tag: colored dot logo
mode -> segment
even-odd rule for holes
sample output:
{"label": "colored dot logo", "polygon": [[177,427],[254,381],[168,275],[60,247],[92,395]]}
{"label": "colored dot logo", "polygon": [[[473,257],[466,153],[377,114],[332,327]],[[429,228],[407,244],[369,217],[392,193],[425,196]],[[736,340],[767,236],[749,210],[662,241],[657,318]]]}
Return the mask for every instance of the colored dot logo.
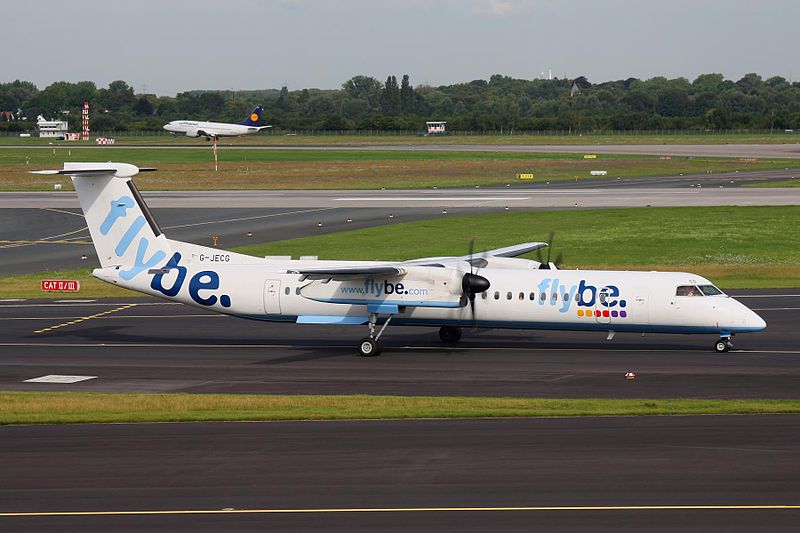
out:
{"label": "colored dot logo", "polygon": [[577,317],[588,317],[586,318],[600,317],[627,318],[627,312],[614,310],[610,311],[606,310],[601,311],[599,310],[591,311],[593,310],[589,310],[577,309]]}
{"label": "colored dot logo", "polygon": [[255,113],[253,113],[252,115],[251,113],[250,120],[254,122],[255,122],[259,120],[259,115]]}

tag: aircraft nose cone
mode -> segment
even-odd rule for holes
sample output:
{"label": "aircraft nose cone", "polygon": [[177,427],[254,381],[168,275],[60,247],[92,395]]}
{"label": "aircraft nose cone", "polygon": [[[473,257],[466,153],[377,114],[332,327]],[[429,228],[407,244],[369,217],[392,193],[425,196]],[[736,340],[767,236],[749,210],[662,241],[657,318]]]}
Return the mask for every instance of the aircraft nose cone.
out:
{"label": "aircraft nose cone", "polygon": [[761,330],[765,329],[767,325],[765,321],[756,313],[751,311],[747,321],[748,327],[758,329],[756,330]]}

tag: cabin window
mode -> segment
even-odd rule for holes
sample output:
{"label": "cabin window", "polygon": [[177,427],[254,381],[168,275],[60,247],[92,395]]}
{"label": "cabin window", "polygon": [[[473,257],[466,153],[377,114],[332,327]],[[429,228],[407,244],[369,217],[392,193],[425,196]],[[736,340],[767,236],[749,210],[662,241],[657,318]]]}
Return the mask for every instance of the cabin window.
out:
{"label": "cabin window", "polygon": [[567,293],[563,293],[562,296],[563,301],[567,301],[569,299],[569,295]]}
{"label": "cabin window", "polygon": [[546,295],[543,291],[540,295],[540,299],[543,303],[546,299]]}
{"label": "cabin window", "polygon": [[553,294],[552,292],[552,301],[555,302],[558,300],[558,294],[554,292]]}
{"label": "cabin window", "polygon": [[684,286],[678,286],[676,292],[676,296],[703,296],[703,293],[696,286],[692,285],[688,285]]}
{"label": "cabin window", "polygon": [[291,291],[290,287],[287,286],[285,289],[285,293],[286,295],[290,295]]}
{"label": "cabin window", "polygon": [[486,298],[488,297],[486,292],[482,292],[481,294],[481,298],[484,300],[488,299]]}
{"label": "cabin window", "polygon": [[507,292],[507,300],[511,300],[513,296],[512,292],[508,291],[510,292]]}
{"label": "cabin window", "polygon": [[534,301],[536,297],[536,294],[533,292],[531,292],[529,296],[529,299],[532,301]]}
{"label": "cabin window", "polygon": [[495,300],[499,300],[500,296],[499,290],[498,292],[497,290],[494,294],[494,298]]}
{"label": "cabin window", "polygon": [[296,295],[300,295],[301,287],[297,286],[299,287],[296,287],[295,292]]}
{"label": "cabin window", "polygon": [[601,303],[605,303],[607,298],[607,294],[603,292],[601,292],[598,297],[600,302]]}
{"label": "cabin window", "polygon": [[520,301],[525,299],[525,295],[524,292],[520,292],[518,297]]}
{"label": "cabin window", "polygon": [[725,294],[719,289],[713,285],[701,285],[697,288],[706,296],[713,296]]}
{"label": "cabin window", "polygon": [[580,294],[576,292],[575,296],[574,298],[575,302],[579,302],[580,300]]}

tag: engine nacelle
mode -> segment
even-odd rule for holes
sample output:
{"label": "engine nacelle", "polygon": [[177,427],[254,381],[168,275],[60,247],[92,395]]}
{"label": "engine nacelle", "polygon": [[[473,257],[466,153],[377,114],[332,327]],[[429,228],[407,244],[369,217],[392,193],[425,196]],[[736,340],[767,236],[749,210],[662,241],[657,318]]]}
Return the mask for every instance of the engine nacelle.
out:
{"label": "engine nacelle", "polygon": [[200,130],[187,130],[185,134],[188,137],[198,137],[200,136],[199,131]]}
{"label": "engine nacelle", "polygon": [[354,280],[330,281],[318,280],[312,281],[300,289],[300,296],[320,302],[359,305],[381,304],[417,307],[445,307],[449,308],[462,307],[465,303],[463,297],[462,281],[464,274],[455,269],[431,267],[409,267],[404,276],[359,278]]}

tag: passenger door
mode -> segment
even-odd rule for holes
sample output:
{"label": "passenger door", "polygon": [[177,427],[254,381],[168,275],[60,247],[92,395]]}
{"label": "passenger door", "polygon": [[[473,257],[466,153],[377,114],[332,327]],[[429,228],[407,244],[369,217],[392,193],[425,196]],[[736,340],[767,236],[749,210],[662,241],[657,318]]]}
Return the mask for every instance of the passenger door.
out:
{"label": "passenger door", "polygon": [[280,298],[281,284],[280,280],[266,280],[264,288],[264,305],[265,313],[269,315],[274,315],[281,314]]}

